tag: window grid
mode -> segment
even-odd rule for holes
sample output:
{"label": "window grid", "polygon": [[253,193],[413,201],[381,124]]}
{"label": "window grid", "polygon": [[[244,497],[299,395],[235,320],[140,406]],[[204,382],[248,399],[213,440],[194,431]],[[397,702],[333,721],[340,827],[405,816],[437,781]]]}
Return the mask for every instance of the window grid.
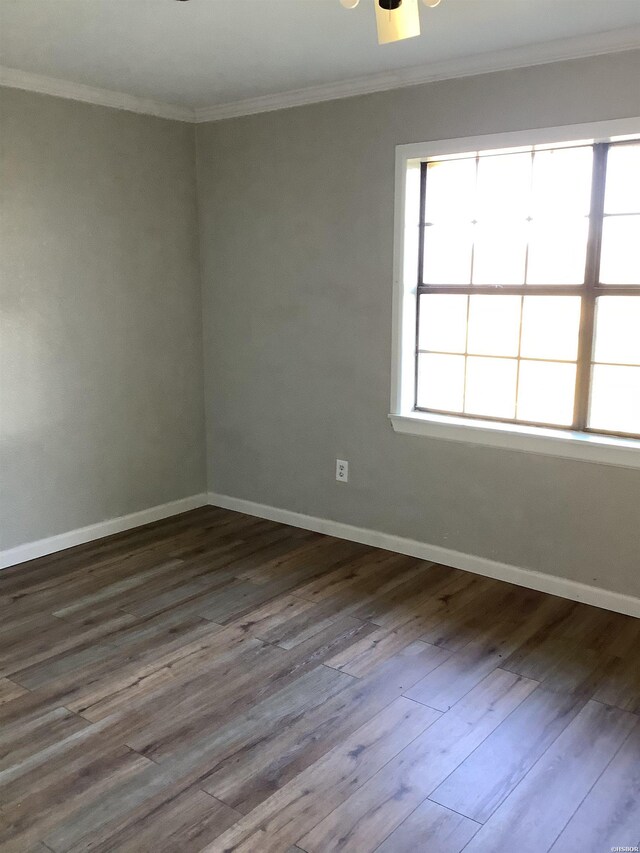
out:
{"label": "window grid", "polygon": [[[469,284],[424,284],[424,254],[426,229],[430,224],[425,218],[428,163],[437,159],[421,162],[420,199],[415,357],[414,410],[459,417],[524,425],[548,427],[592,433],[637,438],[639,434],[589,427],[588,422],[592,372],[594,365],[626,366],[627,363],[594,361],[594,345],[597,299],[602,296],[640,296],[640,284],[609,285],[600,283],[600,259],[604,221],[609,217],[626,216],[640,216],[640,212],[604,213],[608,151],[615,146],[638,143],[637,138],[614,143],[593,143],[593,161],[591,183],[591,195],[584,281],[579,284],[553,285],[528,284],[529,239],[525,251],[523,285],[473,285],[475,239],[472,243]],[[581,296],[581,310],[577,360],[553,359],[521,356],[524,304],[524,297],[537,295],[542,296]],[[537,362],[576,365],[576,376],[573,421],[568,425],[526,420],[518,417],[520,367],[522,362]],[[471,295],[520,295],[520,307],[517,355],[493,355],[469,352],[469,338]],[[467,392],[467,369],[469,357],[516,360],[515,418],[498,417],[464,412]],[[434,294],[454,294],[467,297],[465,344],[464,353],[420,348],[420,296]],[[420,354],[459,355],[464,357],[463,411],[418,407],[419,359]],[[475,158],[476,164],[476,182],[481,157],[478,153]],[[536,151],[532,150],[531,155],[533,165]]]}

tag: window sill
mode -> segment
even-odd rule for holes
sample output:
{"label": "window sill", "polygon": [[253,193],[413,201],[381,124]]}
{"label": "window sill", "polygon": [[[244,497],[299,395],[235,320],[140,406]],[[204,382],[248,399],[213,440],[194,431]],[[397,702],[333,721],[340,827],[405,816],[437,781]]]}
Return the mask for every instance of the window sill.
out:
{"label": "window sill", "polygon": [[409,414],[389,414],[395,432],[412,435],[421,435],[439,439],[495,447],[517,451],[569,458],[594,463],[634,468],[640,468],[640,440],[594,435],[578,432],[504,424],[489,423],[485,421],[423,413],[413,412]]}

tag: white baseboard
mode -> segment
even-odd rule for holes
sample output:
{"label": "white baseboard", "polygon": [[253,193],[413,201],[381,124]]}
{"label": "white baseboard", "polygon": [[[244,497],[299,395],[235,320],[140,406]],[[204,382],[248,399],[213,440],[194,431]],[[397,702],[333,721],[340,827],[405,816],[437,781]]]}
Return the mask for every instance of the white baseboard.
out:
{"label": "white baseboard", "polygon": [[107,536],[137,527],[209,504],[207,493],[191,496],[122,516],[32,542],[26,543],[0,552],[0,569],[1,569]]}
{"label": "white baseboard", "polygon": [[391,534],[303,514],[221,494],[211,493],[195,495],[36,541],[20,545],[0,552],[0,569],[4,568],[188,511],[208,504],[290,525],[439,563],[569,599],[640,618],[640,598],[622,594],[563,578]]}
{"label": "white baseboard", "polygon": [[640,617],[640,598],[618,593],[556,576],[421,542],[403,537],[303,514],[221,494],[209,493],[209,504],[297,527],[443,564],[488,577],[635,617]]}

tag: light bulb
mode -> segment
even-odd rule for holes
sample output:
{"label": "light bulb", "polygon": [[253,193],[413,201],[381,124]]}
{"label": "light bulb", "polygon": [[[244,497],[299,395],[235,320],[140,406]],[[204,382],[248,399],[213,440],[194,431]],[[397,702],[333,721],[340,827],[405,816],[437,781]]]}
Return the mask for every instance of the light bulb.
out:
{"label": "light bulb", "polygon": [[426,7],[434,8],[440,4],[441,0],[422,0],[422,1]]}
{"label": "light bulb", "polygon": [[345,8],[348,9],[352,9],[358,6],[359,0],[340,0],[341,5]]}

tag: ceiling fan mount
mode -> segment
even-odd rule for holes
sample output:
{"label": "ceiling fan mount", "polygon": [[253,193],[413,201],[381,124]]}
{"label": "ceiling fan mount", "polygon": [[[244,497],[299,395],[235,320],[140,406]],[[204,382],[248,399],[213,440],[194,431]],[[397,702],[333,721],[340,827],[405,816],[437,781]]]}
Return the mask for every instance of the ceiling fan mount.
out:
{"label": "ceiling fan mount", "polygon": [[[379,44],[391,43],[420,35],[420,21],[418,9],[418,0],[375,0],[375,10]],[[359,4],[360,0],[340,0],[341,5],[347,9],[355,9]],[[439,5],[442,0],[422,0],[423,4],[428,7],[433,8]],[[177,0],[177,2],[186,2],[186,0]]]}
{"label": "ceiling fan mount", "polygon": [[[375,9],[379,44],[395,42],[420,35],[420,20],[418,6],[418,0],[375,0]],[[360,0],[340,0],[341,5],[348,9],[355,9],[359,4]],[[442,0],[421,0],[425,5],[431,8],[437,7]]]}

